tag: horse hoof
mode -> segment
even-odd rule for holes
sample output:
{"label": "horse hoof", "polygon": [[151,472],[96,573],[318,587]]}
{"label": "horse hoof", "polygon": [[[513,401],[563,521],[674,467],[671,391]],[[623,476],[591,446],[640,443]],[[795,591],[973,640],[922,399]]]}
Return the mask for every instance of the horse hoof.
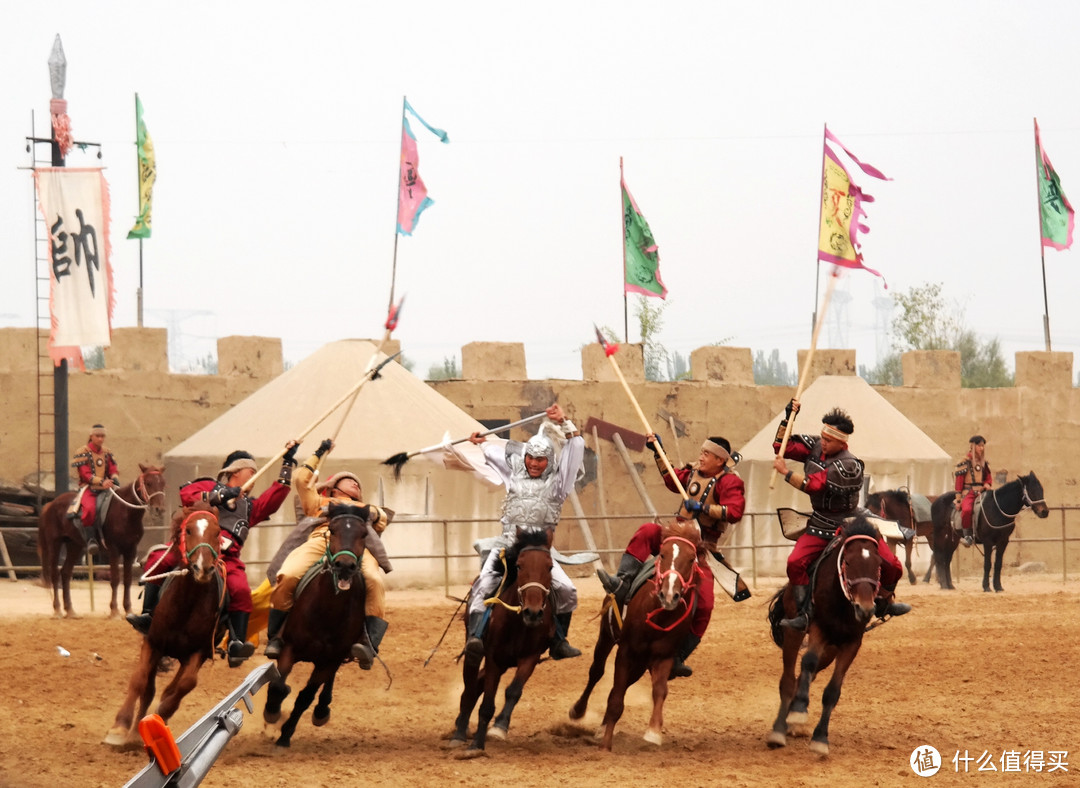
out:
{"label": "horse hoof", "polygon": [[786,720],[787,725],[791,726],[794,725],[802,725],[808,723],[808,713],[805,711],[789,711]]}
{"label": "horse hoof", "polygon": [[272,712],[264,711],[263,720],[268,725],[273,725],[277,724],[281,717],[281,712]]}
{"label": "horse hoof", "polygon": [[488,738],[500,741],[506,741],[508,737],[508,730],[502,727],[492,726],[487,733]]}
{"label": "horse hoof", "polygon": [[109,730],[102,743],[114,747],[122,747],[126,746],[129,740],[129,734],[127,730],[119,727],[114,727]]}
{"label": "horse hoof", "polygon": [[456,751],[453,755],[454,758],[458,760],[469,760],[489,756],[485,750],[476,748],[468,748],[470,749]]}
{"label": "horse hoof", "polygon": [[643,738],[646,742],[658,746],[662,745],[663,740],[662,733],[649,729],[644,733]]}
{"label": "horse hoof", "polygon": [[313,725],[317,727],[321,727],[325,725],[329,722],[331,714],[329,709],[327,709],[324,716],[319,716],[318,710],[313,714],[312,721]]}
{"label": "horse hoof", "polygon": [[825,757],[829,755],[829,746],[827,741],[812,740],[809,744],[810,751],[822,757]]}
{"label": "horse hoof", "polygon": [[465,745],[467,741],[464,739],[452,738],[443,745],[444,749],[451,750],[459,749]]}
{"label": "horse hoof", "polygon": [[291,739],[280,737],[275,742],[275,746],[285,748],[289,748],[291,745]]}
{"label": "horse hoof", "polygon": [[786,735],[776,731],[771,731],[767,737],[766,741],[767,745],[770,749],[775,749],[787,746],[786,745]]}

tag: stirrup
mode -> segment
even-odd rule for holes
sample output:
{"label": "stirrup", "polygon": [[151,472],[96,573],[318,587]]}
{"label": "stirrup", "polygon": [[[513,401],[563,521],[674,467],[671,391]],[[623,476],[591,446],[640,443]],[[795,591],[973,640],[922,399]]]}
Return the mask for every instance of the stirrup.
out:
{"label": "stirrup", "polygon": [[485,654],[485,649],[483,641],[480,637],[470,636],[466,642],[465,651],[466,656],[473,659],[478,660],[483,658]]}
{"label": "stirrup", "polygon": [[362,643],[354,643],[350,650],[350,654],[357,662],[360,668],[364,670],[371,670],[374,659],[374,654],[369,645]]}
{"label": "stirrup", "polygon": [[148,635],[149,629],[151,625],[152,619],[151,615],[147,613],[138,615],[131,613],[126,615],[126,621],[138,632],[143,635]]}
{"label": "stirrup", "polygon": [[283,648],[283,642],[281,638],[275,636],[269,640],[264,651],[265,656],[270,659],[278,659],[281,655]]}
{"label": "stirrup", "polygon": [[693,675],[693,669],[684,662],[675,661],[669,675],[669,680],[681,677],[689,677]]}
{"label": "stirrup", "polygon": [[965,547],[970,548],[973,544],[973,537],[969,534],[964,534],[961,538],[961,544]]}
{"label": "stirrup", "polygon": [[780,626],[800,631],[805,631],[808,626],[808,618],[805,613],[801,613],[792,618],[785,618],[780,621]]}
{"label": "stirrup", "polygon": [[92,557],[98,555],[99,551],[99,543],[95,540],[92,539],[86,543],[86,554]]}
{"label": "stirrup", "polygon": [[582,652],[578,649],[569,644],[568,640],[561,640],[549,648],[549,652],[551,659],[558,660],[580,656]]}

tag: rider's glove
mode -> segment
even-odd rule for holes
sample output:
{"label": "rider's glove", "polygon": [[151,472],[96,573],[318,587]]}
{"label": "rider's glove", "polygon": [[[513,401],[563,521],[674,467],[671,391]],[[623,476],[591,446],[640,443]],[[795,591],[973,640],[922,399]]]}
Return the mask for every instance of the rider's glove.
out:
{"label": "rider's glove", "polygon": [[701,512],[704,508],[700,501],[690,498],[688,498],[683,501],[683,507],[692,515],[696,515]]}
{"label": "rider's glove", "polygon": [[658,435],[654,435],[653,439],[647,440],[645,444],[647,448],[648,448],[653,452],[654,456],[659,456],[659,448],[662,448],[662,443]]}
{"label": "rider's glove", "polygon": [[331,439],[324,439],[320,444],[317,450],[315,451],[315,455],[321,459],[326,453],[330,451],[333,443]]}

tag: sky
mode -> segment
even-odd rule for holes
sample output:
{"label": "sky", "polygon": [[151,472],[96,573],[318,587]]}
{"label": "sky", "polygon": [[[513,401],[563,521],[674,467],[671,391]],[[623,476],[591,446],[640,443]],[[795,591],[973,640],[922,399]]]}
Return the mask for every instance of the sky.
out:
{"label": "sky", "polygon": [[[136,325],[140,244],[124,239],[137,213],[134,94],[139,93],[157,157],[152,237],[143,244],[144,324],[169,328],[174,362],[211,353],[221,335],[281,336],[286,362],[297,363],[327,341],[382,335],[395,263],[395,224],[402,99],[451,138],[445,146],[418,124],[420,171],[433,200],[411,237],[398,237],[393,293],[407,297],[396,337],[419,375],[474,341],[524,342],[529,377],[581,379],[580,346],[592,340],[594,322],[623,334],[624,313],[619,166],[660,247],[660,273],[669,290],[659,341],[683,355],[714,342],[780,354],[792,369],[811,337],[814,308],[828,266],[816,264],[824,124],[855,154],[893,179],[885,183],[851,171],[871,196],[862,253],[888,284],[862,271],[844,272],[830,306],[818,347],[856,348],[857,362],[871,368],[888,348],[889,294],[940,282],[945,298],[982,339],[998,338],[1011,368],[1015,351],[1043,350],[1044,281],[1039,234],[1032,118],[1068,195],[1080,202],[1080,105],[1076,97],[1080,3],[1067,1],[919,0],[904,3],[734,2],[387,2],[77,2],[6,3],[0,13],[0,73],[4,73],[0,199],[7,220],[0,225],[0,327],[35,325],[33,190],[26,136],[48,136],[48,57],[58,32],[69,64],[65,96],[76,140],[100,142],[102,158],[73,151],[68,166],[103,165],[110,185],[117,327]],[[1052,349],[1080,354],[1077,250],[1044,251]],[[638,338],[631,297],[630,342]]]}

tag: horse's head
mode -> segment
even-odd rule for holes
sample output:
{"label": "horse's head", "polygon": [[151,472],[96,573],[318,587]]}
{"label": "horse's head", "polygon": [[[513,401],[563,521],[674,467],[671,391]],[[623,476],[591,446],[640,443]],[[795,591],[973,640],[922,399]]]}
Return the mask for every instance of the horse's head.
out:
{"label": "horse's head", "polygon": [[905,528],[913,528],[910,497],[907,489],[896,489],[872,493],[866,497],[865,507],[876,516],[883,519],[897,521]]}
{"label": "horse's head", "polygon": [[544,620],[550,592],[553,564],[551,553],[554,532],[553,528],[518,528],[514,544],[506,552],[507,565],[516,572],[516,589],[523,622],[528,627],[540,626]]}
{"label": "horse's head", "polygon": [[327,562],[332,572],[337,589],[341,591],[348,591],[360,567],[360,562],[365,548],[368,531],[378,519],[378,513],[373,507],[350,504],[331,503],[327,509],[328,525]]}
{"label": "horse's head", "polygon": [[1033,471],[1027,475],[1019,477],[1023,487],[1023,503],[1030,508],[1040,518],[1046,518],[1049,514],[1049,509],[1044,499],[1043,487]]}
{"label": "horse's head", "polygon": [[200,502],[194,506],[180,512],[174,517],[175,539],[183,560],[195,581],[199,583],[208,583],[213,577],[219,556],[220,546],[220,528],[216,516],[206,503]]}
{"label": "horse's head", "polygon": [[865,518],[860,517],[844,527],[844,539],[838,554],[838,572],[840,584],[845,597],[851,602],[857,620],[861,623],[867,623],[874,614],[876,597],[880,588],[881,565],[882,561],[878,549],[879,533]]}
{"label": "horse's head", "polygon": [[661,534],[661,548],[656,560],[656,571],[654,579],[658,601],[665,610],[671,611],[684,601],[689,590],[696,582],[699,571],[697,561],[701,543],[700,530],[694,521],[680,521],[663,526]]}
{"label": "horse's head", "polygon": [[136,481],[135,490],[136,495],[141,502],[156,510],[165,510],[165,486],[164,467],[140,464],[140,475]]}

